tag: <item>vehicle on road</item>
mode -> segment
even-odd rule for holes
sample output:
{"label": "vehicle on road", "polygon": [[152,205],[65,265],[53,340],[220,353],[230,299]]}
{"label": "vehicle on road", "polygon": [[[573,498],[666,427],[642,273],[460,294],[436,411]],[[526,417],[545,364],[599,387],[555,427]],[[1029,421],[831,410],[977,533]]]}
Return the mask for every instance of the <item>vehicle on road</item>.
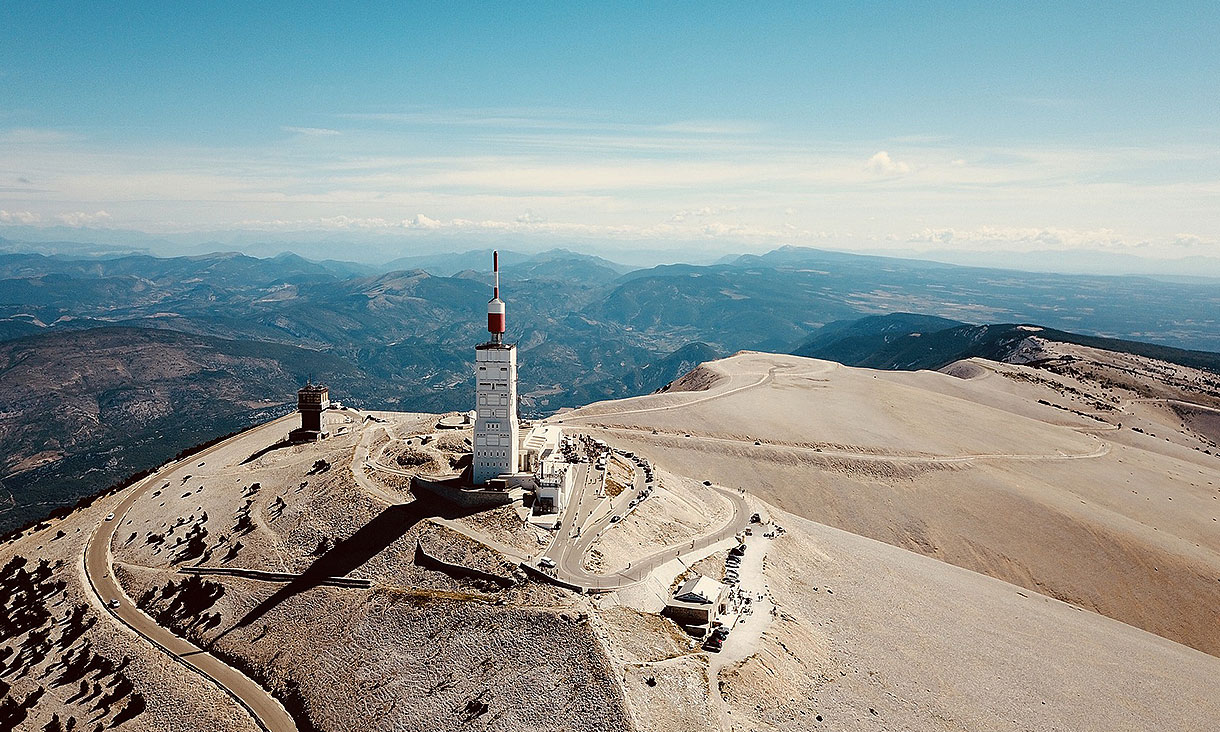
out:
{"label": "vehicle on road", "polygon": [[555,568],[556,564],[554,560],[548,557],[542,557],[538,562],[540,566],[547,568]]}
{"label": "vehicle on road", "polygon": [[105,521],[110,521],[114,519],[116,515],[113,512],[109,513],[105,516]]}
{"label": "vehicle on road", "polygon": [[723,644],[722,640],[713,635],[706,640],[702,646],[704,650],[711,652],[719,653],[721,651]]}
{"label": "vehicle on road", "polygon": [[108,602],[108,606],[112,608],[116,608],[120,607],[121,602],[117,599],[112,599]]}
{"label": "vehicle on road", "polygon": [[703,483],[706,486],[711,486],[712,484],[713,483],[709,480],[704,480]]}

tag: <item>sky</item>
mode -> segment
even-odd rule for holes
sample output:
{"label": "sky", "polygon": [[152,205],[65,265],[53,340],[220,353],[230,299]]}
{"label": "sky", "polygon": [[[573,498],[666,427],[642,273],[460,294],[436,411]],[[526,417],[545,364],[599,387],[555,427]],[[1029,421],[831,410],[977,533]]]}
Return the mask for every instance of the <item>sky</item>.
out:
{"label": "sky", "polygon": [[79,229],[81,239],[102,230],[247,238],[326,231],[341,248],[388,241],[410,250],[498,236],[540,246],[589,242],[626,249],[756,251],[787,244],[863,251],[1106,252],[1161,258],[1220,255],[1220,3],[1038,3],[469,3],[202,3],[0,2],[0,237],[11,231]]}

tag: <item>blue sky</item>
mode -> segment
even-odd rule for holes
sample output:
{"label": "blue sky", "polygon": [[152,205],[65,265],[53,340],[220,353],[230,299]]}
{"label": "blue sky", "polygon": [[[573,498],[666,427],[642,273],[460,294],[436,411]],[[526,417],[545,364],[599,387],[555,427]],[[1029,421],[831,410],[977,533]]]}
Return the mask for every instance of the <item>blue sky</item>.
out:
{"label": "blue sky", "polygon": [[1096,249],[1159,256],[1220,255],[1220,4],[990,3],[807,3],[745,7],[741,4],[487,4],[455,9],[443,4],[330,4],[309,9],[286,3],[81,4],[9,2],[0,25],[0,236],[5,225],[106,227],[156,232],[333,230],[361,237],[476,238],[491,233],[541,241],[621,241],[632,246],[759,249],[787,243],[855,249]]}

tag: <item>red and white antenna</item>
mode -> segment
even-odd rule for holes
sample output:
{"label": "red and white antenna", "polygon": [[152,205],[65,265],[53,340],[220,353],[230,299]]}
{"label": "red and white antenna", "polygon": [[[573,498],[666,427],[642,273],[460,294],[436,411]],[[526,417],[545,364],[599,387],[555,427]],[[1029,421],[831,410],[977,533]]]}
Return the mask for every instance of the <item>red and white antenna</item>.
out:
{"label": "red and white antenna", "polygon": [[488,304],[488,330],[492,335],[492,343],[501,343],[505,328],[505,303],[499,299],[499,278],[498,251],[493,251],[493,270],[494,278],[493,297]]}

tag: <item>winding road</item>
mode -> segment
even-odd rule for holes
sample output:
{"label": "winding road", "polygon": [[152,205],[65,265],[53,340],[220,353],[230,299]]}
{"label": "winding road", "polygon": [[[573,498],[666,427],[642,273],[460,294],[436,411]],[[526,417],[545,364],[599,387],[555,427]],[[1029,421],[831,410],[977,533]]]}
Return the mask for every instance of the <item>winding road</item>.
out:
{"label": "winding road", "polygon": [[[283,706],[265,689],[238,670],[190,642],[176,635],[139,610],[117,582],[112,566],[111,543],[129,510],[149,488],[177,469],[188,465],[240,439],[283,430],[285,422],[295,418],[294,414],[273,421],[230,438],[158,471],[129,489],[128,494],[114,510],[115,519],[100,523],[89,539],[82,559],[85,575],[100,604],[119,622],[179,662],[213,682],[249,712],[258,727],[268,732],[296,732],[297,726]],[[110,607],[109,602],[114,599],[120,600],[118,608]]]}
{"label": "winding road", "polygon": [[[684,408],[730,396],[741,392],[763,386],[773,381],[777,372],[795,368],[797,364],[771,366],[766,374],[747,384],[728,388],[675,404],[588,414],[581,414],[581,409],[574,410],[553,419],[558,423],[562,423],[566,420],[584,420],[602,417],[617,417],[626,415],[648,413]],[[805,371],[797,373],[785,373],[784,376],[803,377],[824,375],[840,367],[838,363],[826,362],[824,366],[812,371]],[[701,392],[670,392],[663,394],[649,394],[633,399],[644,399],[656,396],[684,394],[697,394]],[[627,403],[632,399],[624,399],[614,403]],[[729,379],[734,379],[730,374]]]}
{"label": "winding road", "polygon": [[[626,506],[645,486],[640,470],[635,471],[634,486],[614,499],[597,499],[592,486],[600,482],[588,480],[589,464],[579,464],[573,490],[580,493],[569,503],[554,541],[543,555],[555,562],[555,578],[586,589],[606,591],[624,588],[641,582],[655,569],[686,554],[700,551],[735,535],[749,523],[749,510],[744,498],[734,491],[718,486],[712,486],[730,503],[731,515],[721,526],[691,541],[665,547],[632,562],[626,567],[604,574],[590,572],[584,568],[584,557],[600,535],[614,524],[613,516],[622,515]],[[590,498],[594,498],[593,505],[586,510]]]}

